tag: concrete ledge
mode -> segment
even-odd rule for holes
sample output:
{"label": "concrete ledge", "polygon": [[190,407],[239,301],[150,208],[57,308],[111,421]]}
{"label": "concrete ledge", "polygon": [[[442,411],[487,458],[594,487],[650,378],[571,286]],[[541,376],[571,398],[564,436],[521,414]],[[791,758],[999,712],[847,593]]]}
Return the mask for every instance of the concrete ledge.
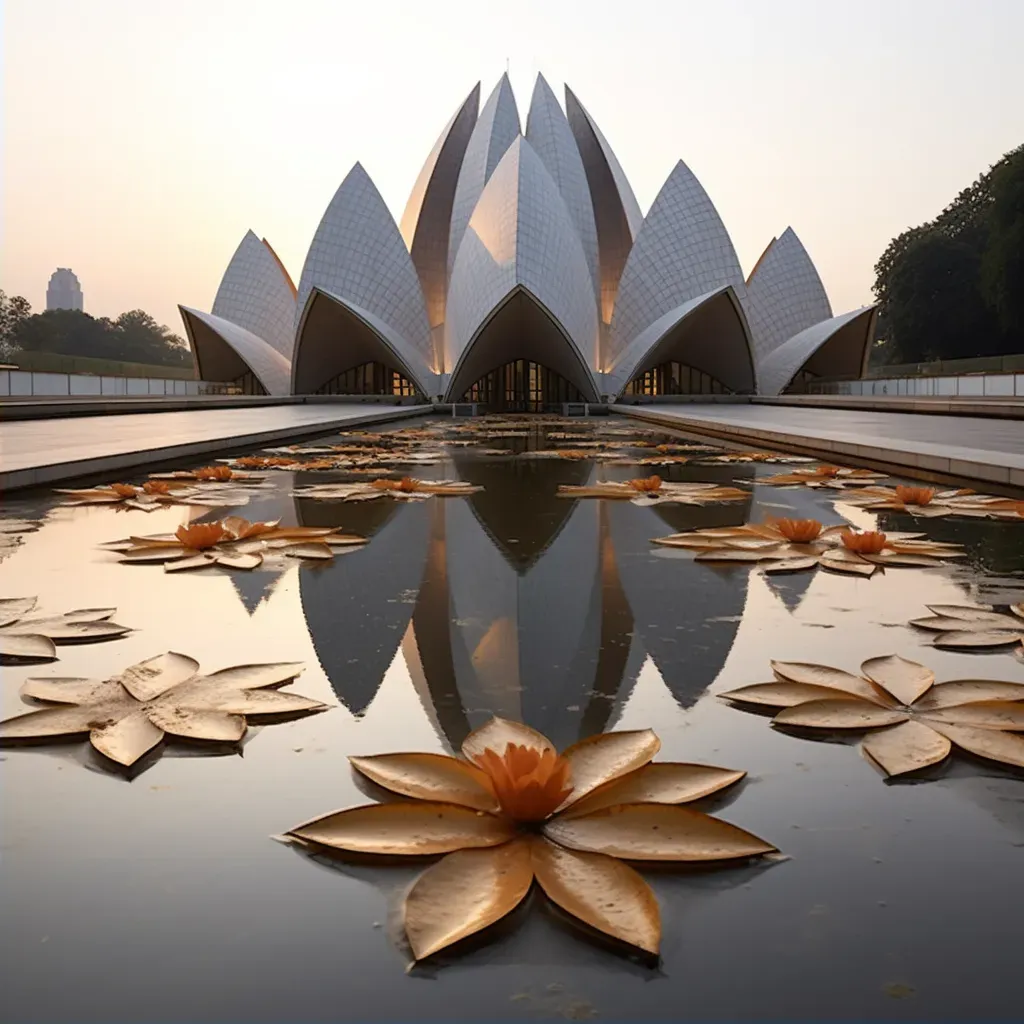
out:
{"label": "concrete ledge", "polygon": [[990,396],[955,397],[951,396],[891,396],[784,395],[775,397],[751,397],[750,404],[800,406],[805,407],[850,409],[889,412],[905,412],[935,415],[951,415],[1024,420],[1024,399]]}
{"label": "concrete ledge", "polygon": [[[60,460],[60,450],[53,451],[53,462],[41,456],[36,464],[0,471],[0,488],[9,491],[166,461],[325,434],[332,431],[420,416],[430,412],[430,406],[391,406],[385,409],[369,408],[365,411],[354,412],[349,404],[345,414],[264,430],[217,434],[181,443],[157,445],[143,443],[136,449],[105,453],[89,458]],[[10,445],[5,443],[5,463],[9,464]],[[130,437],[125,439],[125,446],[133,444]],[[75,430],[75,424],[68,424],[68,430]]]}
{"label": "concrete ledge", "polygon": [[[1021,458],[994,451],[990,460],[928,454],[910,450],[909,443],[894,438],[878,444],[850,441],[799,434],[784,430],[733,424],[678,412],[667,412],[645,407],[613,405],[610,411],[660,425],[712,436],[731,441],[757,445],[800,454],[833,457],[840,461],[937,482],[968,483],[984,482],[986,486],[1006,489],[1024,487],[1024,467],[1020,466]],[[960,455],[966,449],[953,449]]]}

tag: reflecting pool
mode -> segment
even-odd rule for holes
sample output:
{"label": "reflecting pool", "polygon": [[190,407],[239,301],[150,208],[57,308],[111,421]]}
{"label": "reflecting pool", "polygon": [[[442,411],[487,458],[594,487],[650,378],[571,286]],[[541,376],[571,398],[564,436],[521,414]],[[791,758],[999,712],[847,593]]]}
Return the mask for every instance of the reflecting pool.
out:
{"label": "reflecting pool", "polygon": [[[297,446],[301,460],[323,458],[332,444],[374,450],[362,465],[326,470],[267,469],[240,506],[164,505],[150,512],[107,504],[68,506],[52,491],[11,495],[3,515],[42,523],[0,549],[0,597],[36,597],[42,614],[103,607],[132,632],[105,642],[57,645],[58,660],[3,665],[2,717],[33,710],[18,694],[27,678],[107,678],[166,650],[192,656],[207,671],[260,662],[303,662],[306,668],[289,689],[330,705],[324,712],[251,726],[241,744],[211,747],[169,741],[126,773],[79,740],[2,748],[2,978],[8,1021],[310,1021],[415,1019],[869,1017],[1019,1017],[1020,880],[1024,871],[1024,772],[956,752],[944,764],[889,780],[857,750],[857,736],[795,734],[716,695],[772,678],[770,660],[822,663],[855,672],[866,658],[895,653],[933,668],[938,679],[1024,680],[1021,645],[956,651],[932,647],[934,635],[907,624],[935,605],[990,604],[1000,611],[1024,601],[1024,521],[867,510],[842,489],[764,484],[791,464],[705,461],[725,446],[612,418],[554,423],[535,418],[476,432],[463,421],[430,419],[372,432],[391,446],[391,458],[368,436],[332,436]],[[346,757],[393,751],[455,752],[468,733],[496,714],[536,727],[561,747],[608,729],[656,729],[663,758],[746,770],[745,781],[698,806],[777,845],[784,858],[708,869],[641,869],[661,902],[663,939],[656,966],[602,943],[532,896],[504,923],[411,969],[398,918],[402,893],[423,866],[326,861],[271,839],[299,823],[368,800]],[[924,533],[928,539],[963,546],[964,557],[933,567],[890,567],[867,578],[822,570],[767,575],[757,563],[713,564],[651,540],[684,531],[761,522],[778,516]],[[127,564],[101,544],[229,515],[356,533],[369,541],[317,561],[279,555],[254,568],[165,572],[160,564]],[[708,482],[742,489],[742,499],[705,504],[648,503],[558,495],[558,489],[652,474],[671,482]],[[405,474],[427,481],[462,480],[481,488],[467,496],[345,501],[293,494],[306,486]],[[682,445],[687,462],[644,464],[659,444]]]}

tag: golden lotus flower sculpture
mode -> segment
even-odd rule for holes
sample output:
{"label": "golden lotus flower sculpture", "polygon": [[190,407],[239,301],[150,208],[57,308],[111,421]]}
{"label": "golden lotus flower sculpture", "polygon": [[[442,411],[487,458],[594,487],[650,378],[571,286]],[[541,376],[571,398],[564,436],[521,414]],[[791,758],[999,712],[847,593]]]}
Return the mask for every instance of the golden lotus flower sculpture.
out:
{"label": "golden lotus flower sculpture", "polygon": [[1023,504],[1020,500],[979,493],[966,488],[937,491],[933,488],[900,486],[894,487],[870,486],[842,500],[870,511],[894,510],[925,518],[955,516],[1020,521]]}
{"label": "golden lotus flower sculpture", "polygon": [[429,753],[399,753],[349,758],[357,772],[406,799],[337,811],[291,829],[286,837],[303,845],[358,855],[444,855],[419,877],[404,900],[404,927],[415,958],[421,960],[495,923],[517,907],[535,882],[550,900],[588,926],[650,954],[658,955],[661,928],[657,900],[640,875],[623,861],[674,863],[732,860],[769,854],[777,848],[740,828],[683,805],[737,783],[746,773],[696,764],[652,763],[661,743],[651,730],[601,734],[576,743],[560,754],[545,736],[524,725],[495,717],[465,739],[461,758]]}
{"label": "golden lotus flower sculpture", "polygon": [[331,527],[279,526],[279,521],[251,522],[235,515],[210,523],[194,523],[179,527],[175,534],[134,537],[101,545],[104,549],[120,553],[124,563],[162,563],[166,572],[187,571],[216,565],[228,569],[251,570],[260,566],[266,558],[277,554],[303,559],[330,560],[338,551],[365,544],[367,539],[359,535],[342,533]]}
{"label": "golden lotus flower sculpture", "polygon": [[824,527],[816,520],[771,519],[764,523],[694,530],[653,539],[653,543],[696,551],[695,560],[707,562],[759,564],[762,571],[768,573],[785,573],[812,570],[818,567],[840,573],[871,576],[880,568],[893,567],[927,568],[942,565],[946,559],[965,557],[960,545],[926,540],[921,533],[855,534],[845,526]]}
{"label": "golden lotus flower sculpture", "polygon": [[888,474],[864,469],[826,465],[820,465],[814,468],[797,469],[787,473],[759,479],[758,483],[776,486],[802,485],[814,488],[821,487],[836,489],[844,489],[874,485],[887,478]]}
{"label": "golden lotus flower sculpture", "polygon": [[1012,646],[1024,643],[1024,603],[1008,605],[1008,613],[999,612],[993,605],[934,604],[926,606],[932,615],[911,620],[909,624],[919,629],[935,633],[933,646],[960,650],[985,649]]}
{"label": "golden lotus flower sculpture", "polygon": [[1024,768],[1024,688],[1024,684],[994,680],[968,679],[936,684],[934,671],[894,654],[865,660],[858,675],[825,665],[772,661],[776,681],[746,686],[719,695],[732,702],[780,708],[772,724],[830,731],[866,732],[861,749],[889,776],[903,775],[943,761],[955,746],[977,756]]}
{"label": "golden lotus flower sculpture", "polygon": [[600,498],[628,500],[635,504],[644,506],[667,503],[701,505],[750,499],[750,493],[742,489],[710,483],[665,481],[656,475],[645,479],[620,482],[604,482],[583,486],[559,485],[557,493],[558,497],[573,498]]}
{"label": "golden lotus flower sculpture", "polygon": [[450,480],[428,481],[404,476],[399,480],[381,478],[366,482],[332,483],[299,487],[292,492],[293,496],[321,500],[364,501],[386,497],[398,500],[424,500],[434,496],[460,497],[467,496],[482,490],[484,488],[459,481]]}
{"label": "golden lotus flower sculpture", "polygon": [[117,609],[109,608],[79,609],[56,616],[26,618],[36,609],[37,597],[20,598],[0,598],[0,660],[16,662],[24,661],[51,660],[57,658],[56,645],[62,644],[98,642],[117,638],[129,632],[130,628],[108,621]]}
{"label": "golden lotus flower sculpture", "polygon": [[200,676],[198,661],[181,653],[169,652],[129,667],[109,680],[38,678],[26,680],[20,691],[23,698],[55,705],[0,721],[0,741],[11,743],[63,738],[87,733],[93,748],[122,767],[130,767],[164,739],[165,734],[184,739],[236,745],[247,732],[247,716],[275,717],[303,715],[324,710],[329,706],[297,694],[277,689],[295,678],[304,669],[300,663],[276,663],[243,665]]}
{"label": "golden lotus flower sculpture", "polygon": [[68,496],[68,500],[61,503],[66,506],[93,505],[112,505],[120,508],[135,509],[149,512],[173,504],[191,504],[199,490],[182,481],[166,480],[149,480],[140,486],[118,483],[83,489],[55,488],[55,493]]}

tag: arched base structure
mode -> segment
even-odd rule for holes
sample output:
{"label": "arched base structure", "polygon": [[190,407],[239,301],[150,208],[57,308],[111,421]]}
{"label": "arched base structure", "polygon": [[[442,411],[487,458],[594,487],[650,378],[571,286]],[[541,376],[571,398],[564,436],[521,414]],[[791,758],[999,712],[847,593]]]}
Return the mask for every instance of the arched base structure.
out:
{"label": "arched base structure", "polygon": [[179,306],[188,339],[194,355],[200,379],[207,382],[231,385],[231,392],[284,396],[289,393],[290,366],[288,360],[262,339],[236,324],[217,316],[187,307]]}
{"label": "arched base structure", "polygon": [[536,412],[549,411],[567,402],[578,403],[588,401],[573,384],[553,371],[535,362],[519,359],[491,371],[474,383],[458,401],[478,403],[493,412]]}
{"label": "arched base structure", "polygon": [[298,328],[292,368],[292,394],[384,394],[389,395],[430,394],[423,379],[431,373],[425,366],[418,366],[404,341],[372,315],[318,288],[313,288],[306,305]]}
{"label": "arched base structure", "polygon": [[[532,402],[536,407],[566,401],[599,401],[591,373],[573,343],[542,304],[527,289],[517,288],[511,292],[484,323],[470,342],[452,373],[446,397],[448,401],[458,401],[476,386],[489,394],[495,394],[505,403]],[[502,404],[502,408],[511,409],[513,404]],[[507,370],[520,365],[520,370]],[[511,379],[511,388],[505,385]]]}
{"label": "arched base structure", "polygon": [[417,387],[399,372],[379,362],[367,362],[338,374],[317,389],[316,394],[343,395],[384,395],[400,397],[413,396],[417,394]]}
{"label": "arched base structure", "polygon": [[720,381],[701,371],[676,361],[670,361],[658,365],[633,378],[623,392],[623,396],[641,396],[732,393]]}
{"label": "arched base structure", "polygon": [[[660,373],[664,386],[681,389],[638,393],[729,393],[748,394],[754,391],[755,383],[749,328],[735,291],[730,285],[689,301],[666,314],[645,329],[618,358],[606,377],[611,395],[623,394],[638,378],[641,382],[649,372]],[[673,365],[681,368],[677,375],[670,369]]]}
{"label": "arched base structure", "polygon": [[773,395],[804,390],[807,380],[818,378],[858,378],[862,376],[867,362],[878,308],[873,306],[852,311],[814,325],[787,340],[762,360],[758,369],[761,395]]}

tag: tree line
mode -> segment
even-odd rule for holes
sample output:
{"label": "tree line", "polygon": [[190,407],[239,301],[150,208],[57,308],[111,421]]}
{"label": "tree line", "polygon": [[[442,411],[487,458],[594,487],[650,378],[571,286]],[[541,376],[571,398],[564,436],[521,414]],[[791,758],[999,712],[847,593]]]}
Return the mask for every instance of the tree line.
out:
{"label": "tree line", "polygon": [[892,240],[875,267],[874,293],[880,305],[873,364],[907,363],[1024,353],[1024,144],[1010,152],[961,193],[933,221],[907,230]]}
{"label": "tree line", "polygon": [[93,317],[81,311],[66,309],[48,310],[33,315],[29,302],[22,296],[8,296],[0,290],[0,359],[16,361],[18,352],[47,352],[61,355],[123,361],[170,367],[191,367],[193,363],[191,351],[187,343],[165,326],[159,324],[144,310],[134,310],[123,313],[115,319]]}

